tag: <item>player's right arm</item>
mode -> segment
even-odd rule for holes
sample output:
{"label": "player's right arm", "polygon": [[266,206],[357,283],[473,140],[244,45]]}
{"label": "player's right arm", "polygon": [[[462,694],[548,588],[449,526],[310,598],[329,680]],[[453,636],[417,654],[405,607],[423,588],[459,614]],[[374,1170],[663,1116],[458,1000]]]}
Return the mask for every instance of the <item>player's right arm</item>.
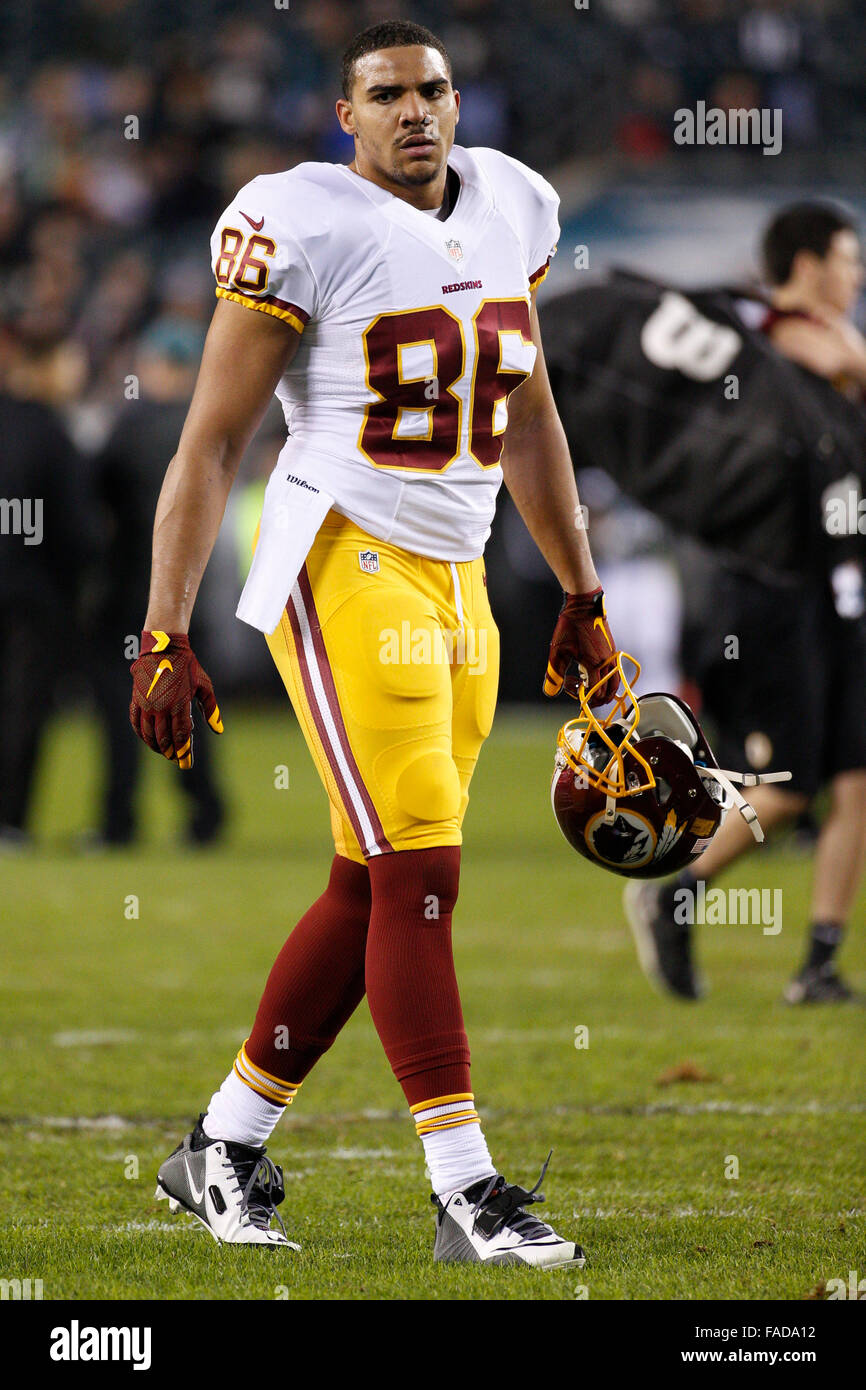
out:
{"label": "player's right arm", "polygon": [[182,769],[192,765],[190,700],[198,699],[212,728],[222,731],[211,683],[195,659],[186,636],[198,588],[217,535],[240,460],[300,342],[300,334],[284,320],[220,298],[208,333],[195,390],[176,453],[169,465],[159,499],[154,526],[151,587],[140,658],[133,665],[133,695],[130,713],[133,728],[152,749],[177,760]]}
{"label": "player's right arm", "polygon": [[205,344],[198,380],[176,453],[168,467],[157,507],[154,529],[151,584],[146,627],[186,632],[201,578],[215,542],[238,466],[280,379],[293,359],[301,336],[281,320],[222,299],[217,304]]}

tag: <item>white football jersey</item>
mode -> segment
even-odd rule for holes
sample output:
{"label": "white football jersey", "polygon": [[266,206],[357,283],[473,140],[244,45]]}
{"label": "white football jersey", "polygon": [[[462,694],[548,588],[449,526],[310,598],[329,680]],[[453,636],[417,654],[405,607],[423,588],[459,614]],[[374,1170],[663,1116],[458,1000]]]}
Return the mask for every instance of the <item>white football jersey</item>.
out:
{"label": "white football jersey", "polygon": [[448,162],[460,178],[459,194],[447,220],[438,220],[341,165],[307,162],[283,173],[259,176],[243,187],[217,224],[211,243],[217,295],[280,318],[302,335],[296,356],[277,387],[289,433],[275,471],[333,496],[336,508],[375,537],[419,554],[459,563],[483,553],[502,477],[499,461],[507,419],[507,397],[532,371],[536,353],[530,334],[530,287],[542,278],[558,242],[558,196],[547,181],[519,162],[493,149],[453,147]]}

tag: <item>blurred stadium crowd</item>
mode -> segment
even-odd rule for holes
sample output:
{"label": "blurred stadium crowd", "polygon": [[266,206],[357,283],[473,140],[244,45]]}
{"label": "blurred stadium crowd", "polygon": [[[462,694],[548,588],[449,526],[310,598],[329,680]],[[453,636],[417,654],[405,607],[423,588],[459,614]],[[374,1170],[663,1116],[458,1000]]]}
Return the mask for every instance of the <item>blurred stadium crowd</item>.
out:
{"label": "blurred stadium crowd", "polygon": [[[700,98],[712,105],[782,107],[787,145],[817,152],[866,144],[866,30],[854,0],[592,0],[592,22],[560,0],[458,0],[400,5],[384,0],[291,0],[290,10],[239,7],[236,0],[190,0],[180,12],[166,0],[81,0],[37,6],[14,0],[4,7],[4,56],[0,77],[0,260],[4,321],[28,350],[15,371],[18,385],[54,402],[116,406],[134,343],[144,324],[161,314],[204,323],[213,295],[204,247],[216,217],[238,187],[251,177],[308,159],[343,160],[349,147],[333,116],[340,49],[357,28],[405,10],[440,33],[454,55],[463,101],[460,142],[496,145],[549,173],[560,162],[582,156],[642,168],[684,153],[673,148],[671,112]],[[773,161],[758,158],[756,174],[768,178]]]}
{"label": "blurred stadium crowd", "polygon": [[[397,15],[429,24],[451,50],[462,95],[460,142],[499,146],[555,178],[564,167],[584,171],[647,179],[700,154],[674,147],[672,112],[682,104],[782,107],[787,146],[825,167],[827,149],[856,157],[866,145],[866,31],[857,0],[590,0],[592,20],[566,0],[423,0],[406,5],[383,0],[292,0],[254,7],[231,0],[136,0],[69,0],[64,4],[7,0],[0,80],[0,392],[58,411],[73,443],[75,481],[55,522],[70,533],[64,576],[40,575],[35,554],[23,568],[0,564],[0,610],[10,613],[25,592],[89,640],[108,633],[102,659],[123,678],[111,684],[122,717],[113,736],[122,741],[127,696],[119,643],[138,629],[145,608],[151,520],[159,485],[185,412],[214,298],[206,244],[216,218],[238,187],[253,177],[309,159],[348,161],[351,148],[332,116],[342,48],[365,25]],[[285,431],[275,406],[250,452],[197,612],[197,646],[227,687],[279,690],[263,643],[232,617],[261,491]],[[526,636],[541,605],[545,634],[558,594],[536,559],[501,581],[508,608],[503,695],[527,699],[539,684],[520,656],[539,647]],[[740,178],[773,178],[773,161],[744,149]],[[45,663],[33,686],[44,692],[59,671]],[[87,685],[70,669],[62,686],[80,698]],[[8,622],[0,630],[3,647],[11,641]]]}

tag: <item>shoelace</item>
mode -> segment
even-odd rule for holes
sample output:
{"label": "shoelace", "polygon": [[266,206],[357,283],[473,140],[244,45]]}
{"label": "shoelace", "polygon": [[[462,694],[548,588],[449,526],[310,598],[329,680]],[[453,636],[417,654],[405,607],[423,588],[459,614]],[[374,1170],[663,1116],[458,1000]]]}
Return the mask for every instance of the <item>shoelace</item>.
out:
{"label": "shoelace", "polygon": [[528,1204],[545,1201],[544,1196],[538,1191],[547,1171],[552,1154],[552,1149],[544,1162],[539,1178],[533,1188],[528,1191],[517,1185],[507,1185],[501,1174],[492,1177],[475,1205],[474,1228],[479,1228],[486,1237],[491,1238],[506,1225],[522,1237],[528,1239],[551,1234],[551,1227],[522,1209]]}
{"label": "shoelace", "polygon": [[228,1157],[234,1175],[239,1181],[232,1191],[241,1192],[241,1207],[247,1212],[250,1223],[263,1230],[269,1230],[271,1219],[275,1216],[283,1234],[287,1238],[285,1227],[276,1206],[284,1200],[285,1192],[281,1171],[270,1158],[263,1154],[257,1158],[234,1159],[229,1152]]}

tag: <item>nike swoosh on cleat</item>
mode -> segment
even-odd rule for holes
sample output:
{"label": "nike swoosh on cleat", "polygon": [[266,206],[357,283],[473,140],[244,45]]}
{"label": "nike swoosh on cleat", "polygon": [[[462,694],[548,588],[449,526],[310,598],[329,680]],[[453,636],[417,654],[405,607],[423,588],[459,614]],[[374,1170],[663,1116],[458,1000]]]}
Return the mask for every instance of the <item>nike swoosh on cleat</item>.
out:
{"label": "nike swoosh on cleat", "polygon": [[164,670],[170,670],[173,674],[173,667],[170,659],[164,658],[160,663],[145,697],[148,698]]}
{"label": "nike swoosh on cleat", "polygon": [[264,215],[256,222],[244,212],[240,210],[240,215],[244,217],[252,228],[256,231],[260,231],[262,229],[264,221]]}
{"label": "nike swoosh on cleat", "polygon": [[184,1159],[184,1163],[187,1180],[190,1191],[195,1201],[201,1203],[204,1198],[204,1185],[200,1192],[196,1188],[193,1181],[188,1159]]}

